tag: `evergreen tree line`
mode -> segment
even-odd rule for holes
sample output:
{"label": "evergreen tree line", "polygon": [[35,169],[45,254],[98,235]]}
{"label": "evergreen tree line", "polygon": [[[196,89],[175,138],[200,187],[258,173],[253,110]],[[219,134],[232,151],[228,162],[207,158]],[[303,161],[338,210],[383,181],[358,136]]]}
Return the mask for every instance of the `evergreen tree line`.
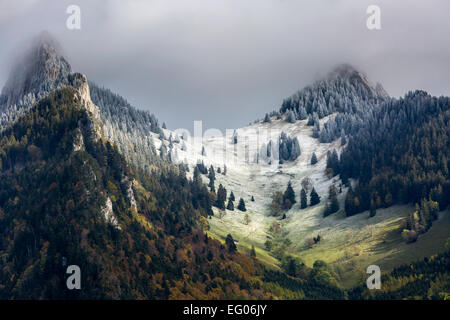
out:
{"label": "evergreen tree line", "polygon": [[163,143],[161,153],[162,160],[158,155],[154,146],[152,134],[154,134],[162,139],[166,138],[158,120],[154,115],[147,111],[137,109],[129,104],[127,100],[105,88],[99,86],[92,82],[89,82],[90,93],[92,102],[100,109],[100,115],[103,125],[103,132],[106,138],[116,143],[120,151],[125,157],[129,163],[140,168],[150,171],[155,165],[160,168],[167,167],[169,158],[173,156]]}
{"label": "evergreen tree line", "polygon": [[272,161],[278,160],[280,164],[290,161],[295,161],[301,154],[301,150],[299,142],[297,137],[292,138],[288,136],[285,132],[282,132],[279,137],[277,142],[270,140],[267,145],[263,143],[257,155],[256,161],[258,164],[261,159],[270,164],[274,162]]}
{"label": "evergreen tree line", "polygon": [[[275,192],[272,196],[272,201],[270,207],[272,214],[276,216],[280,215],[284,211],[291,209],[293,205],[297,202],[296,199],[295,192],[290,181],[289,182],[284,193],[280,192]],[[320,203],[320,197],[313,186],[310,195],[310,200],[309,205],[313,206]],[[307,195],[307,191],[302,187],[300,194],[300,206],[302,210],[308,206]]]}

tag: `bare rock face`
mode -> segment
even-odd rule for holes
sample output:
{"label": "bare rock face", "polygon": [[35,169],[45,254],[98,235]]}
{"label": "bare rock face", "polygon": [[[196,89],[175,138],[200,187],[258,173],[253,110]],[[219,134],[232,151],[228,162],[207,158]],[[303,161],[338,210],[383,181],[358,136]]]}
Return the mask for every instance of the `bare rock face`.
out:
{"label": "bare rock face", "polygon": [[102,209],[102,213],[104,218],[106,222],[112,225],[118,229],[121,229],[118,222],[113,210],[112,202],[110,198],[111,197],[107,197],[104,207]]}
{"label": "bare rock face", "polygon": [[94,120],[100,121],[100,113],[98,108],[92,101],[90,95],[90,91],[87,79],[85,75],[79,73],[75,73],[68,76],[69,82],[68,84],[76,89],[78,93],[78,97],[83,105],[86,109],[90,113]]}
{"label": "bare rock face", "polygon": [[75,73],[68,76],[68,85],[72,86],[76,91],[76,95],[74,98],[79,101],[82,105],[88,112],[91,120],[89,129],[93,131],[96,141],[102,137],[103,128],[103,124],[100,117],[100,113],[99,109],[92,101],[90,95],[90,91],[87,79],[85,75],[79,73]]}
{"label": "bare rock face", "polygon": [[83,150],[85,150],[84,138],[82,132],[79,128],[77,128],[77,132],[73,142],[73,151],[75,152]]}

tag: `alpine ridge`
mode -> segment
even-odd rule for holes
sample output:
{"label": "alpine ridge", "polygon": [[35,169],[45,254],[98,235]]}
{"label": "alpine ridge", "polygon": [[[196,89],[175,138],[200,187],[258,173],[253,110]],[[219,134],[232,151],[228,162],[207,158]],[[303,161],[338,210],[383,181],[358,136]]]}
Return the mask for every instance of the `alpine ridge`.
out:
{"label": "alpine ridge", "polygon": [[[326,76],[286,98],[277,110],[247,126],[222,133],[217,130],[193,137],[187,131],[169,130],[151,113],[131,106],[126,99],[93,82],[85,75],[73,71],[56,40],[45,31],[32,44],[13,69],[0,97],[0,299],[335,299],[408,298],[439,299],[448,297],[448,246],[450,183],[449,161],[450,97],[433,97],[423,91],[410,92],[400,99],[390,97],[380,84],[373,84],[365,74],[348,64],[339,65]],[[381,291],[375,293],[365,288],[366,267],[372,264],[380,265],[386,280]],[[77,265],[82,271],[82,290],[66,290],[67,265]]]}
{"label": "alpine ridge", "polygon": [[37,38],[33,40],[28,49],[23,54],[18,56],[15,66],[11,70],[10,75],[0,95],[0,129],[6,125],[9,121],[13,121],[19,116],[30,106],[42,98],[55,89],[68,85],[69,80],[68,77],[71,73],[71,66],[64,57],[60,45],[49,33],[44,31]]}
{"label": "alpine ridge", "polygon": [[[279,271],[266,272],[265,266],[255,259],[237,251],[230,234],[226,244],[208,235],[208,219],[213,213],[211,208],[212,196],[199,178],[188,179],[187,168],[174,166],[161,158],[162,170],[149,170],[129,160],[118,150],[129,150],[136,147],[126,139],[138,137],[142,131],[150,135],[160,127],[148,113],[135,110],[119,97],[103,89],[96,89],[95,98],[104,109],[103,113],[92,100],[87,76],[71,72],[57,50],[51,47],[46,36],[36,50],[42,58],[29,60],[26,71],[11,75],[8,88],[4,90],[3,100],[7,109],[1,113],[9,115],[0,134],[0,299],[223,299],[300,297],[323,298],[330,296],[342,298],[342,291],[333,284],[307,283],[312,275],[275,284]],[[111,141],[106,134],[110,121],[119,117],[118,108],[124,107],[130,117],[136,117],[133,123],[118,132],[135,129],[131,135],[116,134],[116,141]],[[82,290],[68,290],[66,286],[66,266],[74,264],[82,270]],[[22,87],[17,90],[10,86],[12,82]],[[273,285],[278,293],[270,292]]]}

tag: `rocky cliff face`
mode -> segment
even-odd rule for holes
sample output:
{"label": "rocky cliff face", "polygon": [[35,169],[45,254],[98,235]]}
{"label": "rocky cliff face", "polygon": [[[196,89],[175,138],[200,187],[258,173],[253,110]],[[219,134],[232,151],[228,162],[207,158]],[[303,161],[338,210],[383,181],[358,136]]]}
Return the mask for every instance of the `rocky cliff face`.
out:
{"label": "rocky cliff face", "polygon": [[79,100],[84,107],[88,112],[92,121],[91,122],[91,129],[94,133],[96,138],[98,139],[102,136],[103,128],[103,124],[100,117],[100,113],[99,109],[92,101],[90,95],[90,90],[86,76],[79,73],[75,73],[68,76],[68,85],[69,85],[76,89],[76,95],[75,99]]}

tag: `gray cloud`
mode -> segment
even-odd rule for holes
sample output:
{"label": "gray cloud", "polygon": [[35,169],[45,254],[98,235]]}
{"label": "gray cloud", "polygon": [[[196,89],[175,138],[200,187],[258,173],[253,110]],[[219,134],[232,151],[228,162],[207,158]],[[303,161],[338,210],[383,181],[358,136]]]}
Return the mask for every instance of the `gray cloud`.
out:
{"label": "gray cloud", "polygon": [[[135,106],[152,111],[171,128],[185,127],[191,129],[193,120],[204,120],[204,127],[229,128],[241,126],[279,107],[283,99],[325,73],[338,63],[347,62],[364,71],[371,80],[380,82],[392,96],[400,96],[412,89],[424,89],[435,95],[450,95],[450,44],[447,39],[450,32],[450,22],[447,17],[450,7],[450,2],[445,0],[415,1],[365,1],[323,0],[319,1],[277,0],[259,0],[119,1],[73,1],[29,0],[22,1],[4,0],[0,3],[0,86],[5,83],[12,59],[19,49],[41,30],[49,30],[61,43],[74,70],[84,73],[92,80],[124,96]],[[382,31],[369,31],[366,27],[366,9],[369,4],[378,4],[381,8]],[[79,32],[66,29],[66,9],[69,4],[77,4],[81,7],[82,28]]]}

